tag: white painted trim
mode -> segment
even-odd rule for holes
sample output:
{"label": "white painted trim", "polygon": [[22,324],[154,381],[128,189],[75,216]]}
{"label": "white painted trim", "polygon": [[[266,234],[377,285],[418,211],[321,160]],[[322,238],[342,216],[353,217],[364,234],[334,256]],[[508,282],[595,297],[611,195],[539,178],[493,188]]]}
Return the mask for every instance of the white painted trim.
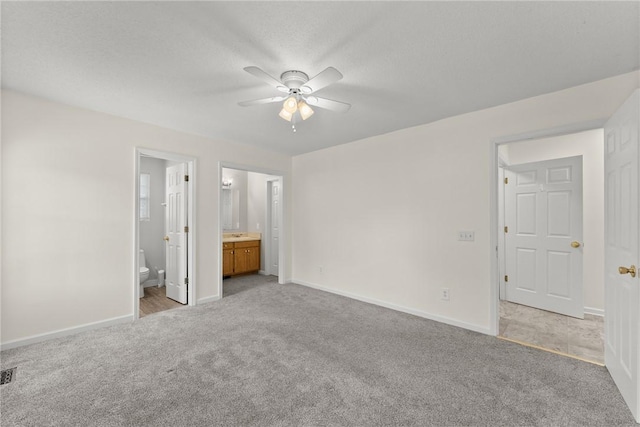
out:
{"label": "white painted trim", "polygon": [[190,177],[187,196],[188,211],[187,216],[187,223],[189,227],[189,235],[187,240],[188,262],[187,274],[189,278],[189,283],[187,289],[188,299],[187,304],[195,307],[197,299],[196,254],[197,246],[196,242],[197,232],[196,212],[197,208],[196,192],[197,178],[196,164],[198,160],[194,157],[177,153],[154,150],[135,146],[134,155],[134,213],[134,249],[133,253],[134,259],[133,283],[134,293],[133,319],[139,319],[139,298],[140,298],[138,253],[140,248],[139,241],[139,186],[140,160],[141,156],[186,163],[189,177]]}
{"label": "white painted trim", "polygon": [[492,335],[489,329],[474,324],[463,322],[443,316],[433,314],[419,310],[372,298],[366,297],[353,293],[333,289],[301,280],[293,279],[292,283],[327,292],[360,301],[413,315],[446,324],[488,335]]}
{"label": "white painted trim", "polygon": [[604,309],[601,309],[589,307],[584,306],[584,314],[588,314],[597,316],[604,317],[605,314]]}
{"label": "white painted trim", "polygon": [[500,145],[516,142],[521,142],[529,140],[547,138],[573,134],[591,130],[603,128],[608,118],[604,118],[578,123],[574,123],[557,127],[518,134],[498,137],[493,140],[493,144]]}
{"label": "white painted trim", "polygon": [[499,260],[496,254],[498,245],[499,231],[498,222],[499,214],[498,185],[499,145],[516,142],[565,135],[602,128],[608,117],[579,123],[575,123],[549,129],[544,129],[520,134],[497,137],[489,141],[490,161],[490,244],[490,320],[490,335],[497,336],[499,329],[499,292],[500,288],[499,271]]}
{"label": "white painted trim", "polygon": [[[272,256],[272,217],[273,189],[273,183],[277,182],[279,186],[280,192],[278,196],[280,201],[280,210],[278,218],[279,222],[278,226],[280,232],[282,232],[283,226],[283,204],[282,200],[283,194],[282,176],[267,180],[266,214],[264,235],[266,243],[265,248],[265,271],[268,276],[273,274],[271,266]],[[282,270],[279,262],[283,255],[282,240],[279,236],[278,250],[279,254],[278,270],[277,274],[279,278],[279,283],[282,284],[280,278],[282,274]]]}
{"label": "white painted trim", "polygon": [[117,317],[67,328],[41,334],[34,335],[16,340],[10,341],[0,344],[0,350],[2,351],[27,345],[75,334],[114,325],[133,322],[134,318],[133,314]]}
{"label": "white painted trim", "polygon": [[[498,257],[499,269],[499,273],[498,277],[499,283],[499,300],[506,300],[506,283],[504,279],[506,269],[505,244],[505,233],[499,233],[497,240],[497,249],[496,256]],[[498,204],[499,208],[498,215],[498,229],[503,228],[505,224],[504,211],[504,206],[505,186],[504,181],[505,173],[505,169],[502,165],[498,165]]]}
{"label": "white painted trim", "polygon": [[494,140],[489,142],[490,148],[490,228],[489,243],[490,283],[489,332],[490,335],[497,336],[499,331],[499,302],[501,281],[499,276],[500,270],[498,254],[499,226],[499,199],[498,195],[499,175],[498,167],[499,163],[499,143]]}
{"label": "white painted trim", "polygon": [[204,297],[198,300],[197,303],[198,305],[216,301],[220,300],[222,298],[218,295],[216,295],[214,296]]}

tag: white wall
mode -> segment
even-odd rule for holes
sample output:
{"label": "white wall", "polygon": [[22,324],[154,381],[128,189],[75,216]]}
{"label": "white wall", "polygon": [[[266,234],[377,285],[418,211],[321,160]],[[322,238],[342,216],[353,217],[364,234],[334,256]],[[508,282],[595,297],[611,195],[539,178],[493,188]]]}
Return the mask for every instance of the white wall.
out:
{"label": "white wall", "polygon": [[[294,233],[292,257],[294,281],[384,304],[479,331],[489,332],[495,321],[490,318],[491,288],[491,263],[495,263],[495,248],[490,248],[490,216],[493,209],[490,200],[492,141],[497,138],[608,118],[639,85],[640,73],[635,72],[593,83],[351,143],[294,157],[293,161]],[[475,242],[458,242],[458,230],[475,230]],[[450,287],[450,301],[439,300],[441,287]]]}
{"label": "white wall", "polygon": [[[39,335],[98,322],[132,318],[134,303],[134,287],[138,273],[134,272],[135,146],[197,157],[196,189],[197,201],[195,232],[197,253],[196,280],[196,296],[198,300],[216,298],[222,274],[217,268],[220,257],[218,215],[219,161],[283,171],[288,181],[291,167],[290,157],[245,145],[195,136],[109,115],[67,106],[12,91],[2,91],[2,276],[1,336],[3,345]],[[284,208],[288,224],[290,216],[291,197],[287,197]],[[285,250],[289,250],[290,241],[285,239]]]}
{"label": "white wall", "polygon": [[602,129],[555,137],[509,144],[509,159],[512,165],[580,155],[583,155],[583,199],[584,259],[583,277],[584,305],[588,312],[596,312],[604,310],[604,268],[603,264],[604,254],[604,138]]}
{"label": "white wall", "polygon": [[165,234],[165,207],[161,204],[165,202],[166,192],[165,186],[167,161],[163,159],[159,159],[148,157],[142,157],[140,163],[140,173],[148,173],[150,176],[150,220],[141,220],[139,225],[140,241],[140,248],[144,250],[147,266],[150,270],[149,280],[145,284],[145,286],[152,285],[157,278],[157,270],[165,269],[166,258],[165,257],[165,242],[163,238]]}

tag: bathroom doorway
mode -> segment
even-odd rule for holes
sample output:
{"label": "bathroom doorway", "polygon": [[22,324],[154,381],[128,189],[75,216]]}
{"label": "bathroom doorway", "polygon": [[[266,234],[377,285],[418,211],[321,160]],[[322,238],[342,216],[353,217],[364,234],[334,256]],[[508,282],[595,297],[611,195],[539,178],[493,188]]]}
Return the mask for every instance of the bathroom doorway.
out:
{"label": "bathroom doorway", "polygon": [[246,288],[247,283],[254,283],[248,277],[252,275],[272,276],[284,284],[282,248],[283,234],[283,173],[252,167],[220,163],[220,187],[219,191],[220,211],[220,245],[221,249],[220,264],[220,283],[219,292],[222,297],[237,293],[235,286]]}
{"label": "bathroom doorway", "polygon": [[135,247],[134,251],[135,257],[134,313],[136,318],[185,305],[194,305],[196,288],[195,267],[195,225],[194,220],[195,204],[195,158],[172,153],[143,149],[136,149],[136,160]]}

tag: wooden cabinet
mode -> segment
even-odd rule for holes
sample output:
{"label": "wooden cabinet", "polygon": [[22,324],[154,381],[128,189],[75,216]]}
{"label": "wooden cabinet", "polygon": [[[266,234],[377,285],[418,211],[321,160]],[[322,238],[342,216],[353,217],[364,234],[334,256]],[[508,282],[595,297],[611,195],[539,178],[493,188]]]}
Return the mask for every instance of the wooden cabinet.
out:
{"label": "wooden cabinet", "polygon": [[233,242],[223,243],[223,276],[231,276],[241,274],[256,272],[260,269],[260,240],[253,240],[251,241]]}
{"label": "wooden cabinet", "polygon": [[229,276],[233,274],[234,272],[234,250],[232,249],[223,249],[223,276]]}

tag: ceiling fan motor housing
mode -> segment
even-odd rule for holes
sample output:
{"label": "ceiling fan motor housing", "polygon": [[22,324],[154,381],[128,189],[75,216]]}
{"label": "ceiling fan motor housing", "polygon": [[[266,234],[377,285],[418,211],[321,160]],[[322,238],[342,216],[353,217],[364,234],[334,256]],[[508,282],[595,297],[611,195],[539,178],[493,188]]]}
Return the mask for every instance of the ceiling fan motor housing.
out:
{"label": "ceiling fan motor housing", "polygon": [[297,94],[297,90],[305,83],[310,80],[307,74],[303,72],[295,70],[290,70],[283,73],[280,78],[283,84],[290,89],[295,89]]}

